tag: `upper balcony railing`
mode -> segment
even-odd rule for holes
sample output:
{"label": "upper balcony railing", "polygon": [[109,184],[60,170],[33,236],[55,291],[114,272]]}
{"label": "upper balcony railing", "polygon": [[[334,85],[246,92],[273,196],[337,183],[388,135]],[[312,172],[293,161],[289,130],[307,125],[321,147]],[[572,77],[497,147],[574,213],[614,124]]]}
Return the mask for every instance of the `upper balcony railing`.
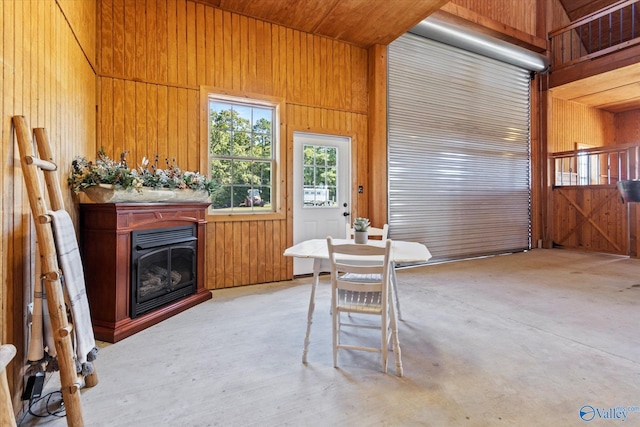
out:
{"label": "upper balcony railing", "polygon": [[640,0],[622,0],[617,3],[599,11],[573,22],[567,26],[549,33],[551,56],[551,69],[561,68],[617,51],[640,43]]}
{"label": "upper balcony railing", "polygon": [[549,153],[551,184],[555,186],[615,185],[619,181],[640,179],[640,145],[636,144],[621,145],[600,147],[553,153]]}

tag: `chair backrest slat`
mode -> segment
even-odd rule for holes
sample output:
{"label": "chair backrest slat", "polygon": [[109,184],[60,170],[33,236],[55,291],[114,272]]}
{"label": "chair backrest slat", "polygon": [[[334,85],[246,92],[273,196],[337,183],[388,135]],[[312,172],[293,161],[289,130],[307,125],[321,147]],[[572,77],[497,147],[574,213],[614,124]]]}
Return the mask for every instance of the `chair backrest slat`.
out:
{"label": "chair backrest slat", "polygon": [[[369,286],[371,285],[365,281],[351,282],[348,278],[344,279],[339,279],[339,273],[348,273],[362,275],[380,275],[379,283],[382,289],[388,287],[390,268],[390,260],[392,241],[387,239],[384,246],[377,244],[342,244],[334,245],[332,237],[328,237],[327,242],[331,267],[332,281],[336,280],[336,287],[341,288],[343,282],[357,283],[361,286],[365,284]],[[357,285],[353,286],[349,286],[350,290],[356,290]],[[371,287],[360,289],[363,291],[371,290]]]}

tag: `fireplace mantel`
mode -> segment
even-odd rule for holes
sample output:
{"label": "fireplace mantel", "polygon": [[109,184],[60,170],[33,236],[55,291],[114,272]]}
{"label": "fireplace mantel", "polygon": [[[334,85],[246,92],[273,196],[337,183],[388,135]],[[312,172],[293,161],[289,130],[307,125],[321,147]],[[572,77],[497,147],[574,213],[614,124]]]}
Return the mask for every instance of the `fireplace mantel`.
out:
{"label": "fireplace mantel", "polygon": [[[96,339],[114,343],[211,298],[211,294],[204,286],[204,262],[206,246],[206,210],[210,203],[130,203],[80,204],[80,237],[86,284],[94,331]],[[196,293],[161,307],[134,319],[130,318],[131,262],[131,236],[133,231],[174,227],[196,223],[197,230]]]}

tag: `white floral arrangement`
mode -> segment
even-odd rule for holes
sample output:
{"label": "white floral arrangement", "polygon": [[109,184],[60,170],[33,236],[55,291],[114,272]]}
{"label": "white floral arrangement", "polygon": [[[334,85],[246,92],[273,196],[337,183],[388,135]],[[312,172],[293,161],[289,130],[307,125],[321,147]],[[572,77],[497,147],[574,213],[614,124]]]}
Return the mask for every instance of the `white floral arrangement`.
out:
{"label": "white floral arrangement", "polygon": [[112,185],[118,189],[131,189],[140,190],[144,187],[153,188],[205,190],[211,195],[216,189],[214,182],[198,172],[183,171],[175,164],[175,160],[171,163],[166,159],[166,167],[161,169],[158,165],[158,156],[155,157],[155,163],[150,166],[150,162],[145,156],[137,169],[129,169],[126,160],[126,151],[122,153],[120,163],[107,156],[102,148],[97,154],[95,162],[89,161],[83,157],[76,157],[72,162],[72,169],[68,181],[73,190],[77,193],[88,187],[104,184]]}

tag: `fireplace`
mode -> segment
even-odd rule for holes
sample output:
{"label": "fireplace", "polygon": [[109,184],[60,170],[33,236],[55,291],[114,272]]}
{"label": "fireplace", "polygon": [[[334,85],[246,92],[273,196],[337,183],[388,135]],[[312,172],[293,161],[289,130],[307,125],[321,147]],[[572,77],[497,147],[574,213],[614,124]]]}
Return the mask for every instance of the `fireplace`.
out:
{"label": "fireplace", "polygon": [[187,202],[183,203],[89,203],[80,205],[80,237],[86,284],[94,332],[96,339],[114,343],[211,298],[211,292],[204,287],[206,246],[206,210],[210,203]]}
{"label": "fireplace", "polygon": [[130,315],[132,319],[166,304],[194,293],[195,289],[196,267],[196,244],[197,240],[195,226],[190,226],[136,231],[132,233],[131,288],[131,310]]}

